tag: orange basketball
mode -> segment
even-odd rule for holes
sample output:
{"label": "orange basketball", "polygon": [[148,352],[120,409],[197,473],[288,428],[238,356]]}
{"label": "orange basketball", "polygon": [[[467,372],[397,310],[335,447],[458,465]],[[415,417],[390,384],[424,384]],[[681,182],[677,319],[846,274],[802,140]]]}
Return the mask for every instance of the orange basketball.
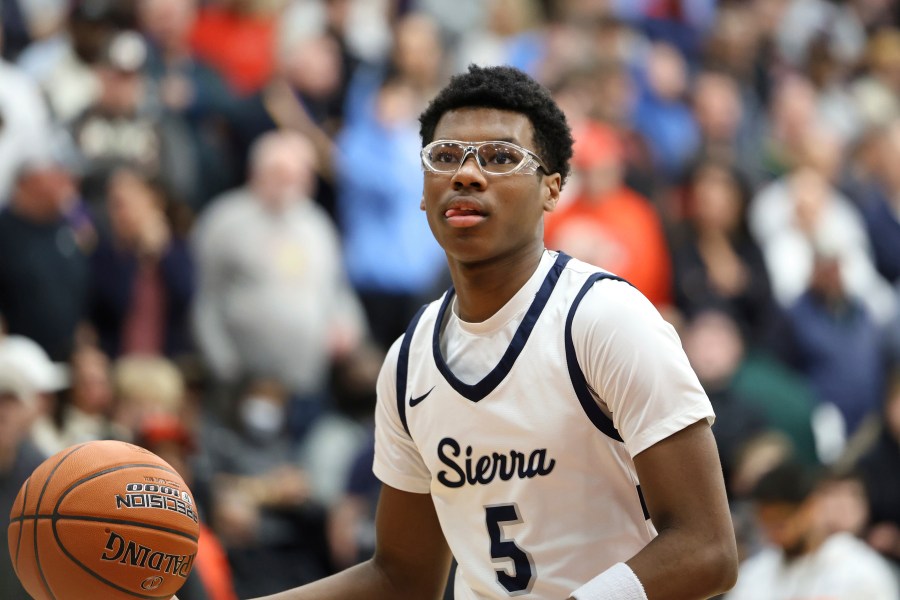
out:
{"label": "orange basketball", "polygon": [[167,600],[175,594],[191,571],[197,550],[199,530],[198,516],[192,495],[183,480],[170,465],[148,450],[124,442],[96,441],[70,447],[48,459],[37,468],[19,492],[10,515],[8,542],[14,568],[25,589],[35,600]]}

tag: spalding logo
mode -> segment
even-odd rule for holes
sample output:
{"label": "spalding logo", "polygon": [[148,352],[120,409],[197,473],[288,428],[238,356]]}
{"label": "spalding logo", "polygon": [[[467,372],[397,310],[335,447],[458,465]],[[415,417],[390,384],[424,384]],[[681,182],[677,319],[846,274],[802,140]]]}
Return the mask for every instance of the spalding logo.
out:
{"label": "spalding logo", "polygon": [[145,590],[154,590],[160,587],[164,581],[164,578],[160,576],[152,576],[144,579],[140,585],[141,588]]}
{"label": "spalding logo", "polygon": [[[162,573],[174,575],[183,579],[189,575],[193,565],[195,554],[179,555],[162,552],[128,539],[114,531],[110,531],[108,540],[100,560],[150,569]],[[152,576],[145,580],[145,583],[157,577],[162,581],[162,576]]]}

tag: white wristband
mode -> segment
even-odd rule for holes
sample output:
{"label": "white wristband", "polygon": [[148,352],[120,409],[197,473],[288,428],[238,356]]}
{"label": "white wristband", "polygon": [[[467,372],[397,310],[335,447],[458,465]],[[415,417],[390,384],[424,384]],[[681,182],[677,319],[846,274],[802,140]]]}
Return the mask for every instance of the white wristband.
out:
{"label": "white wristband", "polygon": [[570,594],[576,600],[648,600],[642,584],[630,567],[624,563],[620,562],[601,573]]}

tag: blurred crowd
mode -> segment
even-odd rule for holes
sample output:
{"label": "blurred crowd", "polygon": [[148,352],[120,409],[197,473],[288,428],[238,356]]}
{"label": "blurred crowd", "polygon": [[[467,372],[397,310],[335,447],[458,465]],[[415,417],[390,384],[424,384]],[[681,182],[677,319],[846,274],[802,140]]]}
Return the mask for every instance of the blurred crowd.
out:
{"label": "blurred crowd", "polygon": [[[0,513],[6,515],[22,482],[42,459],[72,444],[107,437],[137,442],[162,455],[183,473],[203,509],[204,531],[196,570],[181,600],[229,600],[272,593],[328,574],[369,556],[373,546],[372,516],[379,486],[371,473],[374,384],[384,353],[420,306],[448,285],[445,261],[422,216],[418,115],[449,77],[471,63],[514,65],[546,84],[565,111],[576,141],[573,169],[558,209],[546,218],[546,244],[631,280],[674,325],[717,413],[716,435],[743,558],[772,545],[790,557],[789,530],[822,539],[853,537],[847,553],[877,553],[897,571],[900,555],[900,1],[883,0],[0,0]],[[0,556],[0,598],[23,599],[7,560]]]}

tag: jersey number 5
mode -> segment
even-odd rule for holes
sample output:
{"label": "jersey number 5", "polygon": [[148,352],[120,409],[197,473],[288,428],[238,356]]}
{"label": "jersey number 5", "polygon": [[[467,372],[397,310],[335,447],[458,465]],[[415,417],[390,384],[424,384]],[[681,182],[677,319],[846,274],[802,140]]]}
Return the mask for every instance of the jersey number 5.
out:
{"label": "jersey number 5", "polygon": [[485,506],[485,517],[487,529],[490,539],[490,555],[494,563],[512,561],[513,565],[513,571],[511,575],[507,568],[496,569],[498,583],[512,596],[520,595],[529,592],[533,584],[536,575],[533,560],[530,554],[517,545],[512,539],[508,539],[503,536],[502,523],[522,523],[516,504]]}

